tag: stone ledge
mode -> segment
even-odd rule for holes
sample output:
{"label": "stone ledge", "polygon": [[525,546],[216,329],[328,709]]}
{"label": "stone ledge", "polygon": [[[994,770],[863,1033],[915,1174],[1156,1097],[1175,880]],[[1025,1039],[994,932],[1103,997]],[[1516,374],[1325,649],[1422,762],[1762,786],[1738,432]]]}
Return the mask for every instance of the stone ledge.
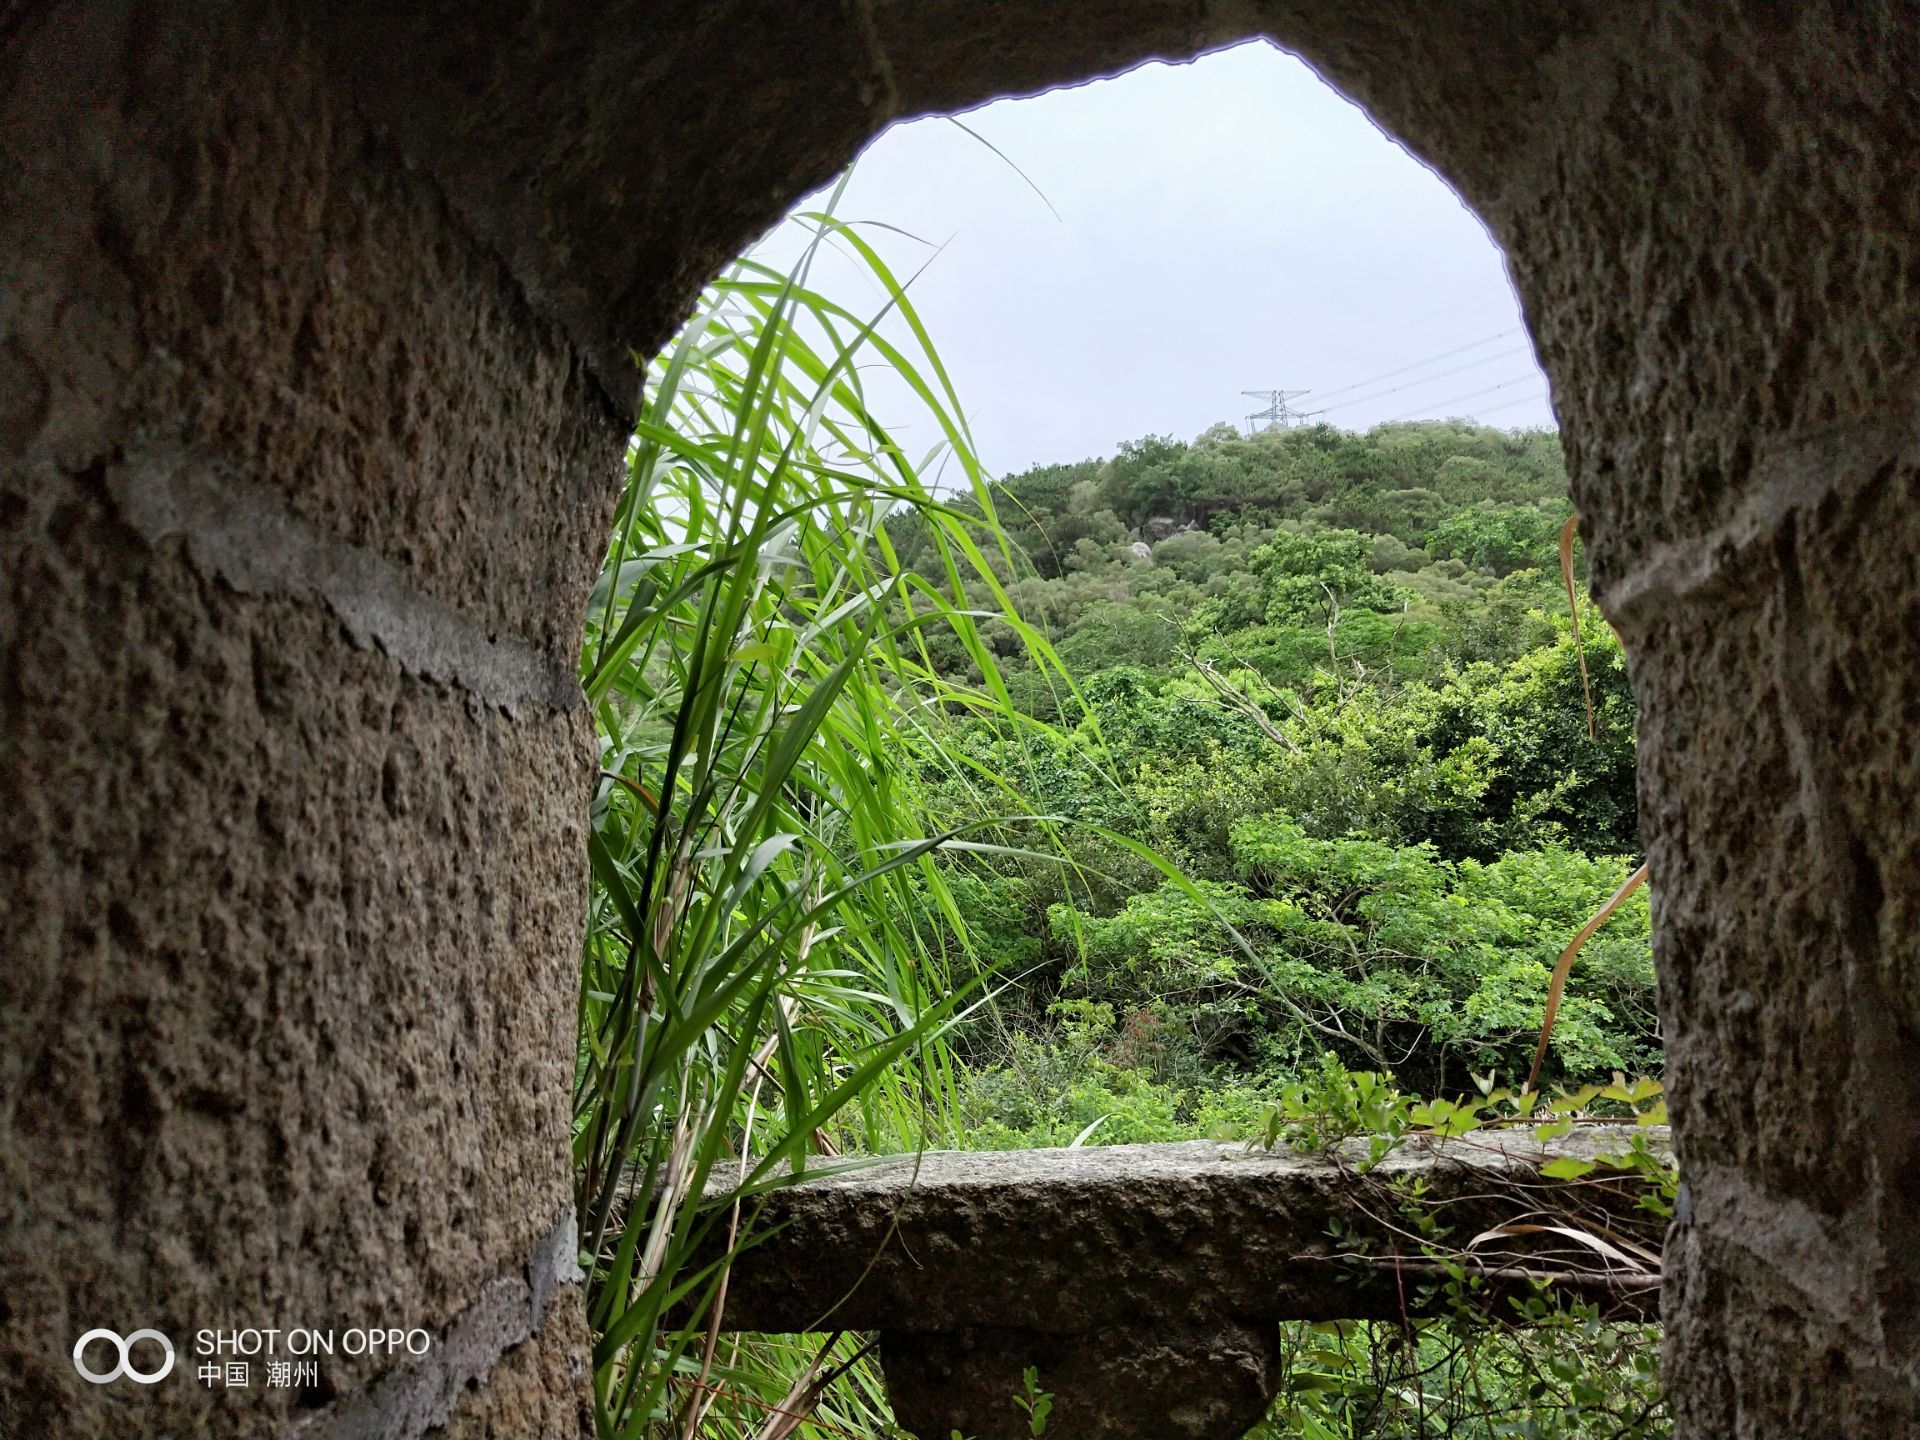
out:
{"label": "stone ledge", "polygon": [[[931,1152],[823,1174],[765,1196],[753,1227],[768,1237],[739,1256],[732,1269],[723,1323],[728,1329],[785,1332],[829,1327],[943,1334],[977,1326],[1065,1333],[1152,1320],[1206,1326],[1226,1316],[1267,1320],[1397,1317],[1411,1267],[1354,1265],[1330,1233],[1336,1224],[1389,1250],[1392,1235],[1381,1214],[1384,1181],[1421,1175],[1455,1235],[1463,1239],[1513,1216],[1517,1187],[1565,1188],[1537,1174],[1544,1159],[1615,1152],[1627,1146],[1633,1127],[1590,1127],[1543,1147],[1526,1132],[1409,1142],[1368,1175],[1356,1170],[1355,1155],[1307,1156],[1209,1141],[1060,1150],[982,1153]],[[1657,1287],[1643,1277],[1615,1287],[1646,1309],[1657,1303]],[[1588,1182],[1581,1198],[1614,1208],[1630,1202]],[[1664,1149],[1664,1126],[1637,1131]]]}
{"label": "stone ledge", "polygon": [[[1394,1183],[1419,1179],[1456,1243],[1551,1203],[1604,1220],[1633,1206],[1631,1187],[1541,1177],[1544,1160],[1619,1153],[1639,1134],[1665,1153],[1665,1127],[1590,1127],[1543,1146],[1527,1130],[1408,1142],[1370,1171],[1357,1144],[1312,1156],[1212,1142],[990,1153],[936,1152],[835,1169],[763,1196],[750,1228],[763,1238],[734,1261],[721,1324],[735,1330],[876,1329],[896,1420],[928,1440],[958,1432],[984,1440],[1021,1440],[1025,1417],[1012,1403],[1029,1365],[1055,1400],[1047,1434],[1066,1440],[1235,1440],[1261,1419],[1279,1384],[1278,1320],[1396,1319],[1436,1303],[1439,1268],[1405,1238]],[[1605,1271],[1511,1253],[1491,1258],[1479,1297],[1492,1307],[1548,1272],[1615,1312],[1646,1317],[1658,1312],[1658,1270]]]}

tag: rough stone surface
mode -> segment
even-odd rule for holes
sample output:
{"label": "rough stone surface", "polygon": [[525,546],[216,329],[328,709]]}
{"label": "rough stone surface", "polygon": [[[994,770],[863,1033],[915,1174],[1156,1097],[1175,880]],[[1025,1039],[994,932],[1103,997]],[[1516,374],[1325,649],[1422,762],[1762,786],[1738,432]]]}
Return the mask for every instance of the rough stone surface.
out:
{"label": "rough stone surface", "polygon": [[[566,1019],[580,904],[585,717],[529,698],[528,679],[568,668],[618,442],[606,408],[632,404],[635,370],[715,267],[894,118],[1073,81],[1263,31],[1298,51],[1457,186],[1505,247],[1554,393],[1601,601],[1625,637],[1642,706],[1642,815],[1652,866],[1678,1146],[1691,1181],[1668,1292],[1670,1389],[1686,1436],[1905,1433],[1920,1429],[1920,990],[1920,455],[1920,18],[1909,3],[1259,3],[1255,0],[752,0],[678,9],[614,0],[389,7],[26,4],[0,14],[0,643],[4,648],[0,1018],[0,1424],[124,1434],[122,1401],[77,1393],[61,1342],[81,1327],[305,1305],[330,1318],[389,1301],[448,1317],[547,1224],[565,1188]],[[179,1434],[259,1429],[259,1417],[189,1405],[167,1418]],[[235,505],[220,516],[196,498],[229,479]]]}
{"label": "rough stone surface", "polygon": [[1236,1440],[1263,1417],[1279,1385],[1278,1329],[1274,1324],[1218,1321],[1200,1326],[1166,1323],[1107,1326],[1083,1335],[1043,1335],[1032,1331],[970,1328],[948,1335],[889,1330],[883,1337],[881,1355],[890,1401],[900,1426],[917,1436],[965,1435],[977,1440],[1028,1440],[1032,1429],[1012,1398],[1024,1394],[1024,1371],[1036,1369],[1039,1387],[1053,1398],[1045,1433],[1052,1440]]}
{"label": "rough stone surface", "polygon": [[[1486,1134],[1450,1142],[1412,1141],[1362,1175],[1356,1148],[1314,1157],[1208,1142],[995,1153],[932,1152],[814,1177],[768,1194],[752,1228],[765,1235],[734,1262],[722,1323],[740,1330],[876,1329],[895,1418],[911,1433],[1016,1440],[1030,1432],[1012,1401],[1029,1366],[1056,1400],[1047,1433],[1069,1440],[1235,1440],[1264,1415],[1278,1381],[1276,1323],[1281,1319],[1398,1318],[1426,1306],[1431,1278],[1418,1255],[1401,1258],[1390,1225],[1398,1201],[1390,1185],[1419,1176],[1455,1234],[1463,1238],[1538,1208],[1557,1185],[1537,1173],[1545,1158],[1619,1153],[1638,1138],[1664,1150],[1665,1130],[1596,1127],[1542,1146],[1527,1133]],[[1652,1313],[1659,1281],[1654,1277],[1593,1295],[1633,1313]],[[1587,1181],[1579,1188],[1585,1204],[1632,1206],[1631,1194],[1608,1197]],[[1369,1245],[1370,1260],[1358,1262],[1331,1239],[1334,1228]],[[1511,1275],[1485,1291],[1494,1303],[1523,1283]]]}
{"label": "rough stone surface", "polygon": [[[1599,1126],[1541,1146],[1527,1134],[1477,1135],[1454,1142],[1410,1141],[1362,1176],[1349,1156],[1332,1159],[1209,1141],[1012,1152],[929,1152],[819,1176],[767,1194],[753,1226],[770,1237],[744,1251],[732,1268],[724,1320],[729,1329],[783,1332],[826,1327],[947,1333],[973,1327],[1074,1333],[1154,1319],[1204,1327],[1224,1317],[1279,1319],[1395,1318],[1404,1310],[1404,1282],[1389,1263],[1359,1269],[1343,1258],[1328,1230],[1336,1222],[1389,1253],[1392,1237],[1379,1219],[1387,1181],[1419,1174],[1457,1232],[1468,1235],[1514,1215],[1513,1184],[1555,1189],[1536,1174],[1544,1158],[1621,1152],[1631,1144],[1632,1130]],[[1640,1133],[1657,1146],[1666,1141],[1656,1126]]]}
{"label": "rough stone surface", "polygon": [[[583,600],[611,494],[621,434],[570,346],[324,74],[299,26],[262,8],[158,5],[14,7],[0,64],[0,398],[0,754],[0,1432],[18,1436],[261,1435],[351,1400],[381,1365],[340,1355],[323,1363],[318,1387],[212,1391],[192,1378],[196,1328],[402,1325],[442,1332],[500,1276],[517,1274],[572,1200],[566,1141],[591,739],[572,676]],[[156,1326],[175,1338],[182,1366],[159,1386],[83,1384],[68,1359],[79,1332]],[[550,1381],[555,1415],[579,1408],[582,1327],[574,1315],[496,1393],[520,1413]]]}
{"label": "rough stone surface", "polygon": [[591,1343],[583,1310],[576,1302],[556,1307],[540,1334],[509,1350],[484,1381],[475,1382],[463,1393],[446,1425],[425,1432],[424,1440],[527,1440],[531,1437],[574,1437],[594,1433],[587,1369]]}
{"label": "rough stone surface", "polygon": [[[580,1411],[585,1401],[585,1347],[578,1344],[585,1320],[573,1288],[580,1282],[578,1224],[570,1209],[518,1270],[491,1279],[417,1357],[410,1353],[371,1383],[296,1421],[292,1431],[298,1440],[409,1440],[443,1427],[484,1427],[537,1413],[563,1416]],[[553,1378],[561,1381],[544,1394],[536,1393]],[[558,1425],[551,1433],[574,1433]]]}

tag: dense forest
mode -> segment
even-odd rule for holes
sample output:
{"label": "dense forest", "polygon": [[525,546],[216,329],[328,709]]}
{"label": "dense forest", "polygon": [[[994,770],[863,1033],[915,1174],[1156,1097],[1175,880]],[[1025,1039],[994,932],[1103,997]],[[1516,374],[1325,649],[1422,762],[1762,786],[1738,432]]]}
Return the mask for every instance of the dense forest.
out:
{"label": "dense forest", "polygon": [[[1093,1124],[1105,1142],[1218,1131],[1257,1107],[1259,1091],[1326,1051],[1427,1094],[1467,1088],[1470,1073],[1525,1078],[1555,956],[1637,863],[1631,695],[1617,641],[1590,613],[1577,643],[1559,570],[1558,537],[1569,512],[1557,436],[1428,421],[1353,433],[1324,426],[1241,433],[1219,425],[1189,444],[1151,435],[1099,460],[1036,469],[991,486],[983,505],[1009,542],[967,599],[985,609],[997,583],[1025,621],[1046,632],[1078,695],[1024,659],[1028,648],[1005,619],[979,628],[1016,704],[1057,727],[1050,743],[980,731],[965,736],[974,763],[1015,773],[1066,843],[1076,865],[961,865],[952,888],[1003,978],[1002,1025],[977,1027],[962,1138],[970,1146],[1065,1143]],[[1588,945],[1554,1032],[1552,1078],[1566,1081],[1659,1068],[1644,896]],[[1204,890],[1205,904],[1099,833],[1124,835],[1168,857]],[[965,639],[949,632],[930,663],[961,679],[982,678]],[[911,524],[897,542],[904,561],[935,579],[934,534]]]}

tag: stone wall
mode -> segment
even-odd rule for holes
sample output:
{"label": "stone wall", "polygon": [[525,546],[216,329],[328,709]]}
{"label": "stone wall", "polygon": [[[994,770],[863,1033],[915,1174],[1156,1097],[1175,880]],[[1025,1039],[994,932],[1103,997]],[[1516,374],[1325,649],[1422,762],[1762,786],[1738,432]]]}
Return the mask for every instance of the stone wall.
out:
{"label": "stone wall", "polygon": [[1506,237],[1558,398],[1601,602],[1626,639],[1640,704],[1641,812],[1655,888],[1655,936],[1675,1119],[1689,1200],[1669,1243],[1667,1362],[1685,1435],[1908,1435],[1920,1430],[1920,719],[1920,19],[1909,5],[1721,6],[1624,13],[1602,64],[1557,66],[1556,91],[1591,128],[1556,152],[1554,173],[1514,195]]}
{"label": "stone wall", "polygon": [[[1920,1424],[1916,947],[1920,945],[1920,347],[1920,19],[1907,3],[1393,3],[937,0],[659,7],[609,0],[342,8],[288,20],[261,6],[25,4],[1,16],[0,621],[5,869],[0,881],[0,1420],[22,1429],[78,1403],[80,1434],[125,1432],[129,1400],[78,1386],[63,1349],[87,1325],[353,1322],[368,1307],[453,1324],[495,1280],[509,1287],[566,1211],[565,1115],[589,731],[568,677],[635,373],[714,268],[893,119],[1062,83],[1263,31],[1299,51],[1458,187],[1506,248],[1559,410],[1601,600],[1625,638],[1643,706],[1642,771],[1679,1148],[1690,1179],[1667,1302],[1671,1386],[1688,1435],[1905,1433]],[[522,1346],[513,1393],[569,1408],[579,1313],[563,1301],[568,1360]],[[249,1430],[225,1400],[182,1394],[166,1424],[184,1433]],[[342,1404],[369,1375],[344,1367]]]}
{"label": "stone wall", "polygon": [[[380,1398],[418,1433],[543,1317],[546,1333],[453,1420],[470,1434],[501,1410],[518,1436],[579,1431],[586,1345],[576,1286],[547,1292],[572,1266],[567,1122],[592,732],[573,677],[584,597],[609,512],[623,432],[568,343],[324,73],[309,39],[256,7],[60,6],[20,20],[5,57],[0,354],[6,458],[0,476],[0,825],[0,1095],[0,1433],[26,1435],[263,1434],[303,1420],[324,1436],[384,1433],[360,1388],[381,1365],[342,1358],[323,1363],[317,1386],[217,1391],[195,1382],[188,1338],[199,1327],[421,1325],[441,1339],[430,1367]],[[67,1352],[95,1326],[168,1332],[186,1372],[158,1386],[83,1384]]]}

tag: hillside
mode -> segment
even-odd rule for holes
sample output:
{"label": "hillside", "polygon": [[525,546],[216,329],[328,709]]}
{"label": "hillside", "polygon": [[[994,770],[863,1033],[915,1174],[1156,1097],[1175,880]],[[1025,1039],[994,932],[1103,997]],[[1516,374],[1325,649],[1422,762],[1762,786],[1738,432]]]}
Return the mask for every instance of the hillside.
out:
{"label": "hillside", "polygon": [[[1617,642],[1589,611],[1582,628],[1593,702],[1592,736],[1556,548],[1569,505],[1556,435],[1445,422],[1386,426],[1361,435],[1324,426],[1245,435],[1217,426],[1190,444],[1149,436],[1106,458],[1032,470],[991,487],[985,501],[1012,544],[989,558],[1020,616],[1049,636],[1080,694],[1026,665],[1027,644],[1004,619],[978,632],[1018,703],[1055,727],[1049,751],[981,728],[971,737],[979,764],[1013,773],[1058,827],[1080,868],[996,861],[959,865],[954,888],[1007,976],[1002,1025],[975,1032],[974,1143],[1068,1139],[1104,1112],[1103,1140],[1160,1138],[1240,1105],[1221,1096],[1299,1070],[1324,1049],[1431,1094],[1466,1086],[1469,1072],[1524,1077],[1553,958],[1637,861],[1632,699]],[[1555,1079],[1659,1068],[1645,899],[1638,900],[1587,948],[1555,1036]],[[952,636],[928,658],[954,679],[980,678],[964,637]],[[933,585],[944,578],[924,531],[910,524],[896,543]],[[1122,841],[1153,848],[1201,885],[1207,904],[1155,871]],[[984,579],[967,598],[993,609]]]}

